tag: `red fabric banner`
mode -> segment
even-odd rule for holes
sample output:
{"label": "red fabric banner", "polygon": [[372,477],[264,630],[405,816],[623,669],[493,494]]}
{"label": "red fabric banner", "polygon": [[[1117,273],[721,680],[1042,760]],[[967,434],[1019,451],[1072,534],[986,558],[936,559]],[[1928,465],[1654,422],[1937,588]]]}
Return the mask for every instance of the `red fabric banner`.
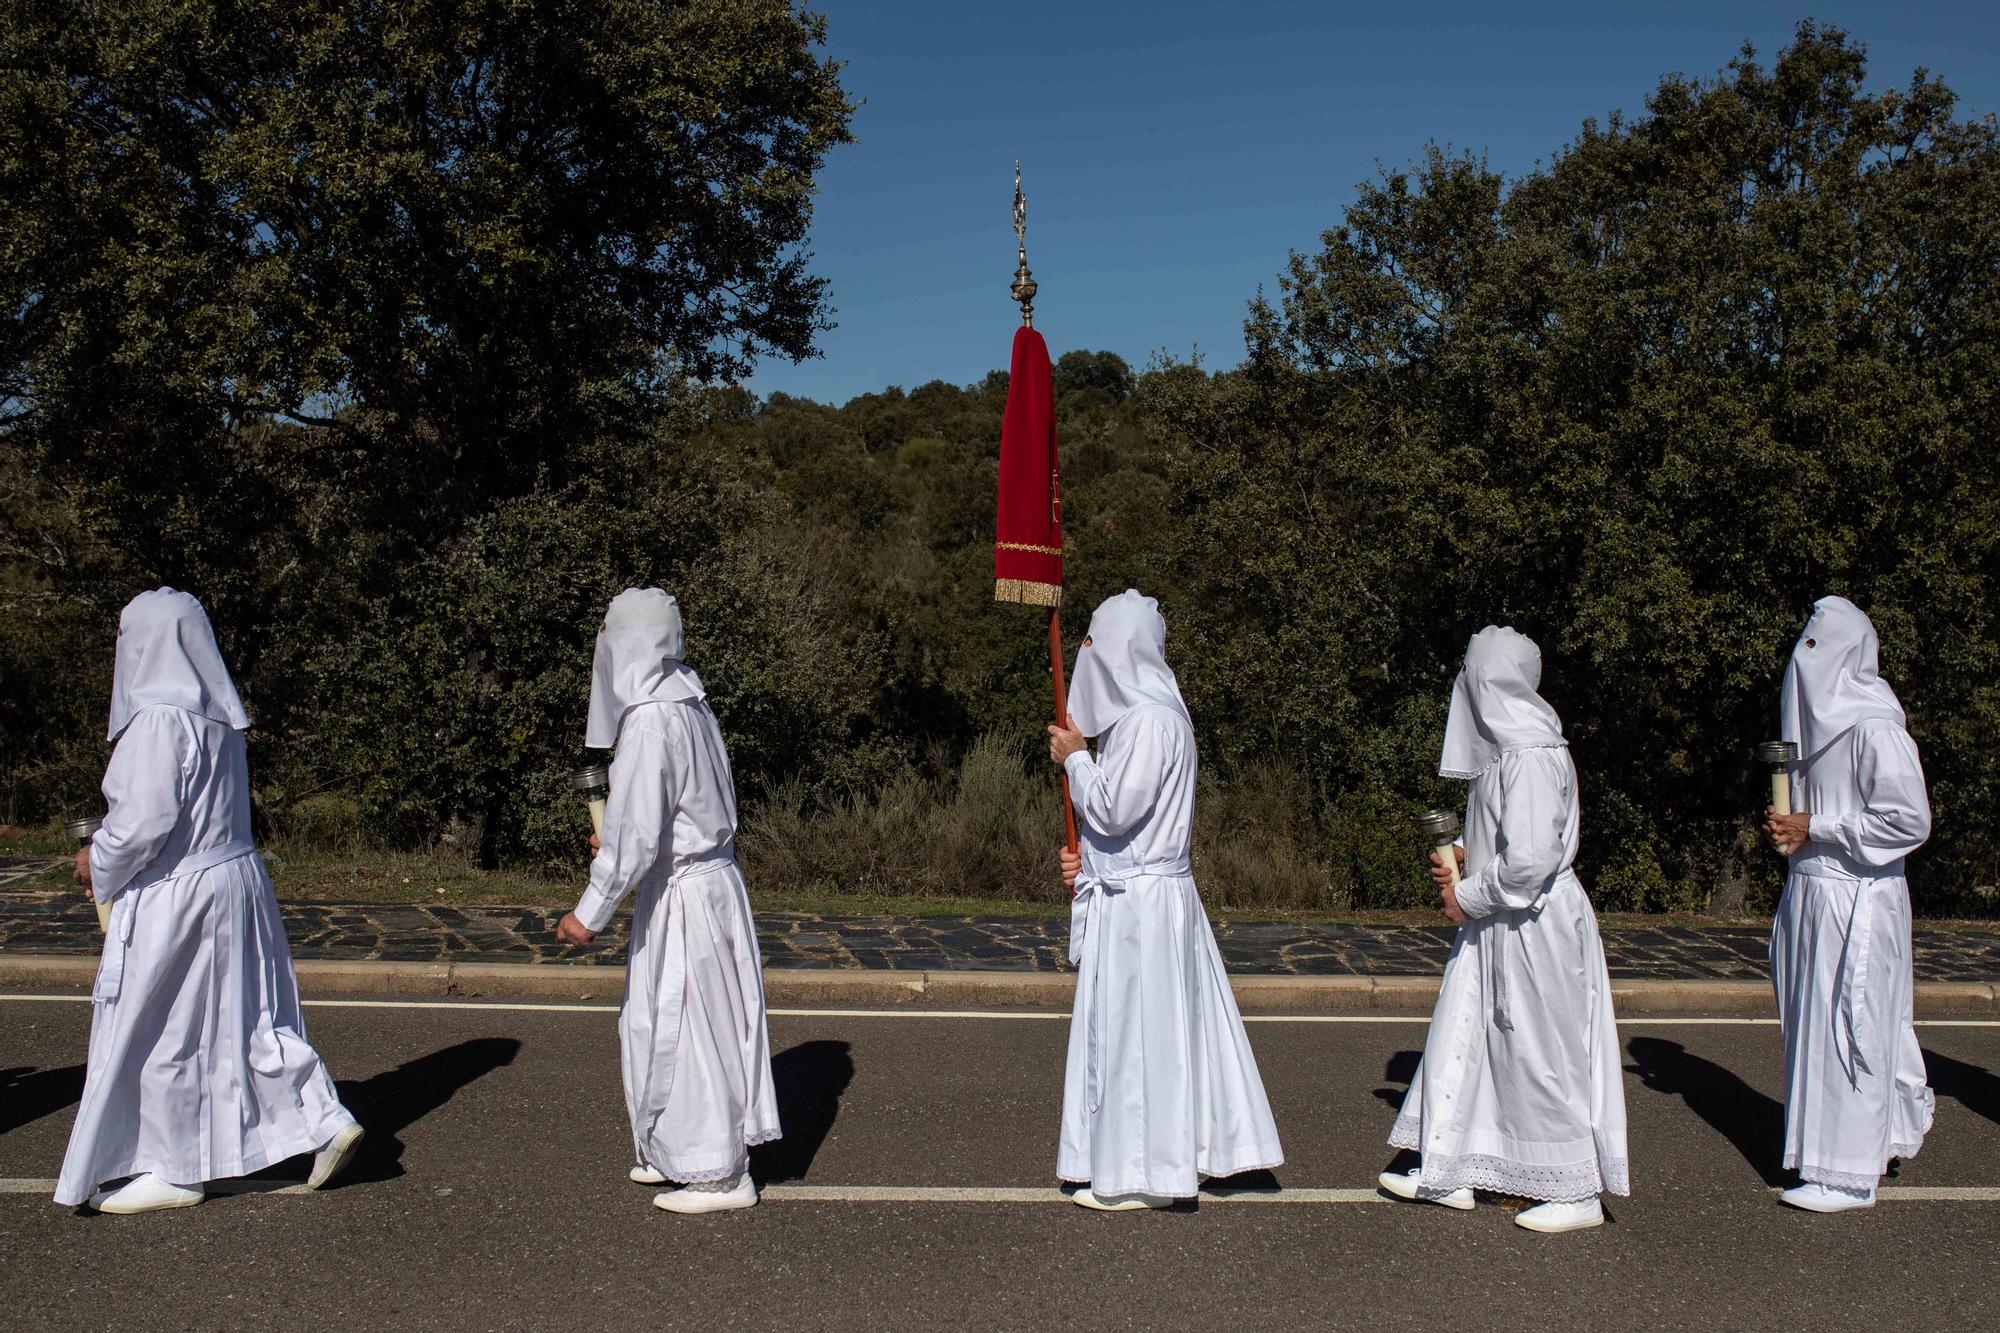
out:
{"label": "red fabric banner", "polygon": [[1007,402],[1004,413],[999,467],[995,554],[996,600],[1055,607],[1060,603],[1062,580],[1062,543],[1056,435],[1051,366],[1045,342],[1036,330],[1023,326],[1015,334]]}

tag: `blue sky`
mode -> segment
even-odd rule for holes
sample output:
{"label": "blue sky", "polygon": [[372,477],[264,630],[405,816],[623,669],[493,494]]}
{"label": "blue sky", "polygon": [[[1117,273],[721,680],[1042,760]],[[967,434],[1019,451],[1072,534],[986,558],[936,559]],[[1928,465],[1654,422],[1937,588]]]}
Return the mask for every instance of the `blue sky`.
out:
{"label": "blue sky", "polygon": [[1040,287],[1036,321],[1053,350],[1111,348],[1138,366],[1158,349],[1223,367],[1240,361],[1243,308],[1261,282],[1271,287],[1290,249],[1310,249],[1377,165],[1404,165],[1430,140],[1486,153],[1494,168],[1516,175],[1573,137],[1584,117],[1639,111],[1663,73],[1713,77],[1748,38],[1767,62],[1808,15],[1844,27],[1869,50],[1871,86],[1903,85],[1919,64],[1946,78],[1968,117],[2000,108],[2000,3],[1546,3],[1541,0],[1356,5],[1351,3],[1013,3],[965,5],[948,0],[811,0],[829,18],[829,53],[845,62],[849,94],[866,100],[853,122],[858,142],[837,149],[823,173],[811,243],[816,271],[830,280],[838,327],[821,337],[822,358],[762,364],[751,386],[836,402],[890,385],[972,381],[1005,363],[1016,314],[1007,294],[1015,259],[1010,217],[1013,159],[1020,157],[1030,203],[1029,258]]}

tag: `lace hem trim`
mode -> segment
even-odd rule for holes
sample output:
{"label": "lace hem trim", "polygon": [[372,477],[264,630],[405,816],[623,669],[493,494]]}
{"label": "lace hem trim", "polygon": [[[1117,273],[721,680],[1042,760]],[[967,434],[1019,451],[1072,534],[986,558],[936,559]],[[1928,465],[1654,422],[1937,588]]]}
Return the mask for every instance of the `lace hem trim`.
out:
{"label": "lace hem trim", "polygon": [[[1786,1153],[1783,1163],[1785,1168],[1797,1171],[1802,1180],[1857,1194],[1865,1194],[1876,1188],[1889,1163],[1885,1159],[1884,1170],[1873,1174],[1843,1172],[1808,1163],[1801,1163],[1795,1153]],[[1918,1155],[1922,1142],[1912,1143],[1891,1143],[1887,1156],[1887,1160],[1910,1159]]]}
{"label": "lace hem trim", "polygon": [[746,1137],[744,1144],[745,1153],[733,1163],[723,1167],[690,1171],[683,1171],[663,1166],[653,1167],[671,1180],[681,1184],[690,1185],[726,1180],[742,1175],[747,1171],[747,1149],[780,1139],[782,1135],[781,1129],[767,1129]]}
{"label": "lace hem trim", "polygon": [[[1556,1165],[1529,1164],[1495,1156],[1475,1154],[1446,1156],[1424,1153],[1422,1162],[1423,1182],[1421,1193],[1428,1197],[1467,1188],[1548,1202],[1575,1202],[1606,1193],[1622,1197],[1630,1194],[1629,1161],[1621,1158]],[[1388,1138],[1391,1147],[1422,1152],[1417,1117],[1399,1116]]]}
{"label": "lace hem trim", "polygon": [[1527,750],[1540,749],[1568,748],[1567,739],[1560,741],[1511,745],[1501,750],[1485,765],[1478,770],[1440,769],[1439,776],[1452,779],[1473,780],[1483,775],[1497,765],[1505,755]]}

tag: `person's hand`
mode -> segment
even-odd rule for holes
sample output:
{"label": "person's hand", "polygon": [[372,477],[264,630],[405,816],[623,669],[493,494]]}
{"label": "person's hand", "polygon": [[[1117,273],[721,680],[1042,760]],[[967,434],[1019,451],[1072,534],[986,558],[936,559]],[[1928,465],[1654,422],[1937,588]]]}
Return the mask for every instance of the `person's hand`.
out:
{"label": "person's hand", "polygon": [[558,924],[556,931],[557,940],[565,945],[586,946],[593,942],[596,933],[584,927],[574,910],[565,914]]}
{"label": "person's hand", "polygon": [[594,833],[588,838],[588,845],[593,859],[600,851],[600,836]]}
{"label": "person's hand", "polygon": [[[1431,875],[1438,889],[1440,909],[1449,920],[1455,923],[1463,923],[1469,918],[1459,905],[1456,893],[1457,878],[1447,869],[1441,853],[1434,849],[1431,855]],[[1465,854],[1462,846],[1455,845],[1452,849],[1461,875],[1464,867]]]}
{"label": "person's hand", "polygon": [[1787,815],[1778,815],[1773,807],[1766,807],[1765,831],[1775,849],[1782,854],[1788,855],[1810,839],[1810,812],[1797,812]]}
{"label": "person's hand", "polygon": [[1063,883],[1067,887],[1073,890],[1081,868],[1081,858],[1079,853],[1071,851],[1065,846],[1059,849],[1058,856]]}
{"label": "person's hand", "polygon": [[82,847],[75,853],[74,874],[75,881],[84,886],[88,897],[94,897],[88,847]]}
{"label": "person's hand", "polygon": [[1455,924],[1462,924],[1468,920],[1467,914],[1459,906],[1454,885],[1447,884],[1440,889],[1439,897],[1441,910],[1446,917]]}
{"label": "person's hand", "polygon": [[1050,739],[1049,750],[1051,762],[1061,767],[1069,755],[1083,751],[1086,747],[1085,738],[1075,729],[1073,720],[1065,716],[1065,726],[1050,725],[1047,729]]}

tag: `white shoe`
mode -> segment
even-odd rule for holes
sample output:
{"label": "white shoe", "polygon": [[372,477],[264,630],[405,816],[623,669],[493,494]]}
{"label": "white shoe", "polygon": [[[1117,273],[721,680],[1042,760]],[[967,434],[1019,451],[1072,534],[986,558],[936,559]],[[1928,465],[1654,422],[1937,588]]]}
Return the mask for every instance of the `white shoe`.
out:
{"label": "white shoe", "polygon": [[1833,1213],[1871,1207],[1876,1203],[1876,1190],[1871,1187],[1864,1193],[1830,1187],[1816,1182],[1807,1182],[1797,1187],[1783,1191],[1778,1197],[1782,1203],[1800,1209],[1822,1213]]}
{"label": "white shoe", "polygon": [[1378,1175],[1378,1187],[1399,1199],[1435,1203],[1452,1209],[1467,1210],[1475,1207],[1474,1191],[1469,1187],[1462,1187],[1443,1194],[1421,1194],[1422,1184],[1421,1167],[1403,1173],[1383,1172]]}
{"label": "white shoe", "polygon": [[634,1165],[628,1172],[628,1179],[634,1183],[649,1186],[658,1186],[666,1183],[667,1179],[664,1173],[643,1163]]}
{"label": "white shoe", "polygon": [[313,1166],[306,1183],[309,1189],[318,1190],[330,1182],[350,1165],[364,1136],[364,1131],[358,1123],[351,1121],[315,1153]]}
{"label": "white shoe", "polygon": [[92,1197],[89,1206],[102,1214],[129,1215],[160,1210],[192,1206],[203,1201],[204,1191],[200,1186],[188,1187],[174,1184],[153,1173],[147,1173],[139,1176],[118,1190],[101,1192]]}
{"label": "white shoe", "polygon": [[656,1195],[653,1201],[655,1207],[667,1211],[682,1214],[698,1214],[750,1208],[758,1203],[758,1192],[750,1176],[746,1172],[729,1191],[700,1191],[685,1187]]}
{"label": "white shoe", "polygon": [[1515,1224],[1529,1230],[1546,1234],[1553,1234],[1591,1228],[1601,1225],[1604,1220],[1600,1199],[1594,1195],[1586,1200],[1562,1202],[1546,1202],[1514,1215]]}
{"label": "white shoe", "polygon": [[1070,1196],[1072,1202],[1080,1206],[1098,1211],[1115,1212],[1171,1208],[1175,1201],[1170,1198],[1135,1193],[1121,1196],[1098,1196],[1087,1186],[1078,1190]]}

